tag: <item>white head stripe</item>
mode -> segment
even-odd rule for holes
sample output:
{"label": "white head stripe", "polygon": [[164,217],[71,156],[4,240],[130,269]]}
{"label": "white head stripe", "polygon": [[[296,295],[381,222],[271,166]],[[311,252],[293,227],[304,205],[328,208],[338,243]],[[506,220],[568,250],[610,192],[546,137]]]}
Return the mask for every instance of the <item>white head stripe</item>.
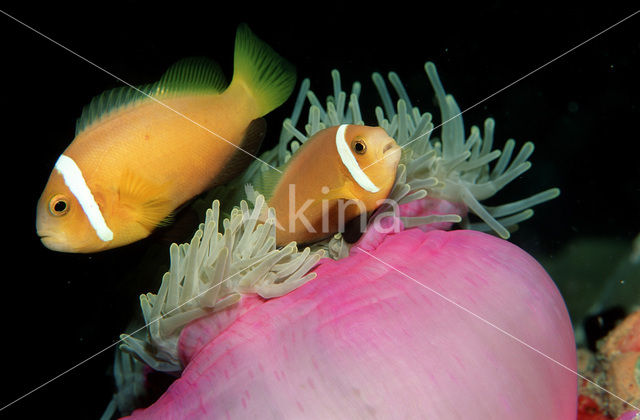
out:
{"label": "white head stripe", "polygon": [[370,192],[374,193],[379,191],[379,188],[374,184],[360,167],[357,161],[353,155],[345,137],[345,132],[348,124],[342,124],[338,129],[336,135],[336,147],[342,161],[356,182],[364,189]]}
{"label": "white head stripe", "polygon": [[55,164],[55,168],[63,177],[65,183],[71,192],[79,202],[91,225],[96,232],[99,238],[103,241],[109,241],[113,239],[113,232],[109,229],[99,208],[92,194],[83,177],[81,170],[71,158],[62,154]]}

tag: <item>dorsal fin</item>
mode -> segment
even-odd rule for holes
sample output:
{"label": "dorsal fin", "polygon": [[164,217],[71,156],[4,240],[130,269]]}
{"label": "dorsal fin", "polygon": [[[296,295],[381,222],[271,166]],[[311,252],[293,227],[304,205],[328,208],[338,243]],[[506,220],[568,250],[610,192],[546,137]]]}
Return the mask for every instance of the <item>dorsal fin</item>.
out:
{"label": "dorsal fin", "polygon": [[151,94],[157,98],[164,98],[186,93],[200,93],[205,94],[220,93],[226,88],[227,84],[226,79],[219,65],[214,61],[205,57],[189,57],[181,60],[172,65],[163,75],[159,81],[152,85],[151,90]]}
{"label": "dorsal fin", "polygon": [[133,88],[128,86],[120,87],[106,91],[95,97],[91,101],[83,110],[81,115],[76,124],[76,136],[94,124],[100,121],[113,112],[133,105],[141,101],[150,100],[150,96],[159,100],[165,99],[186,94],[214,94],[222,92],[228,85],[221,69],[217,63],[207,58],[201,57],[191,57],[179,61],[171,66],[164,74],[158,82]]}

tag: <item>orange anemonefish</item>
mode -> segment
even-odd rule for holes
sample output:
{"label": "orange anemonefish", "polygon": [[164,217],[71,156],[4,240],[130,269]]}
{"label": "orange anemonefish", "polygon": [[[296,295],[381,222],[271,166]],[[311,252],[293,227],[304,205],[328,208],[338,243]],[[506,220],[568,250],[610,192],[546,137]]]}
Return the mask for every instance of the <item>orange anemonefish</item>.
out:
{"label": "orange anemonefish", "polygon": [[259,147],[265,132],[264,120],[260,118],[283,103],[291,93],[295,84],[295,68],[254,35],[245,24],[237,30],[232,82],[227,87],[220,68],[210,60],[199,58],[186,59],[172,65],[158,82],[135,89],[125,87],[108,91],[97,97],[85,108],[76,128],[76,137],[58,159],[37,205],[36,229],[44,245],[53,250],[67,252],[96,252],[128,244],[146,237],[158,226],[163,224],[179,206],[211,187],[225,182],[245,168]]}
{"label": "orange anemonefish", "polygon": [[276,234],[277,245],[281,246],[293,241],[300,244],[316,242],[340,231],[346,223],[358,216],[376,209],[388,195],[394,183],[398,164],[401,156],[400,148],[383,128],[344,124],[321,130],[307,140],[282,168],[281,174],[273,170],[267,170],[257,178],[252,186],[256,191],[264,195],[268,205],[276,210],[277,227]]}

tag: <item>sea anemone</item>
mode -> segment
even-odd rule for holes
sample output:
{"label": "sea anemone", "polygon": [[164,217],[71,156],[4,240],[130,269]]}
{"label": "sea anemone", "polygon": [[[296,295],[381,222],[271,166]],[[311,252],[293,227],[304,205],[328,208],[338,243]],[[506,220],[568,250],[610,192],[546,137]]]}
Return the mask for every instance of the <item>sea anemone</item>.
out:
{"label": "sea anemone", "polygon": [[[251,196],[253,209],[243,200],[220,225],[220,205],[216,200],[190,244],[171,246],[171,267],[157,293],[140,296],[147,329],[141,334],[125,335],[114,368],[119,389],[107,412],[129,413],[148,389],[140,386],[151,369],[180,375],[158,401],[145,410],[134,410],[132,418],[230,417],[315,418],[414,417],[427,414],[437,418],[568,418],[576,414],[575,346],[570,320],[559,292],[542,267],[525,252],[500,238],[468,230],[444,231],[462,220],[462,227],[490,231],[508,239],[510,229],[533,214],[530,207],[559,195],[555,188],[513,203],[492,207],[480,204],[529,168],[533,145],[527,142],[512,161],[514,142],[509,140],[502,151],[492,151],[494,120],[485,121],[483,136],[475,126],[466,140],[460,112],[452,96],[445,94],[432,63],[424,66],[436,93],[443,120],[441,139],[429,138],[434,128],[430,116],[412,105],[397,75],[388,76],[399,98],[395,107],[380,74],[373,76],[384,106],[376,108],[377,121],[404,149],[391,197],[398,205],[377,210],[370,221],[391,229],[369,229],[355,245],[347,244],[340,235],[302,251],[293,243],[276,250],[273,209],[265,224],[256,219],[265,206],[262,195]],[[226,191],[228,197],[240,191],[263,171],[285,163],[304,141],[323,127],[345,123],[363,124],[358,103],[360,84],[355,82],[347,103],[338,71],[333,71],[334,93],[323,106],[304,80],[291,117],[284,122],[279,144],[259,157]],[[307,98],[310,103],[306,135],[295,129]],[[480,218],[484,224],[469,223],[468,211]],[[326,249],[330,258],[320,260]]]}
{"label": "sea anemone", "polygon": [[368,418],[374,414],[382,418],[415,418],[427,412],[435,418],[530,418],[563,419],[576,414],[575,348],[570,321],[561,297],[550,278],[536,261],[514,245],[483,233],[464,230],[446,232],[411,229],[395,234],[379,234],[371,229],[347,257],[338,261],[323,259],[314,271],[318,277],[279,299],[264,300],[248,293],[235,305],[192,322],[183,329],[178,341],[179,355],[186,368],[159,400],[145,410],[136,410],[131,418]]}

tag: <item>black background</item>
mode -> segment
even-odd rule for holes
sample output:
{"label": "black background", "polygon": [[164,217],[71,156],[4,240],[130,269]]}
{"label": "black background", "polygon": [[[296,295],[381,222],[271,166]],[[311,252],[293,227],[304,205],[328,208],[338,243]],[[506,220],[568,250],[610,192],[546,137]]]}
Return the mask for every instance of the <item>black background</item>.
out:
{"label": "black background", "polygon": [[[463,111],[634,12],[634,8],[613,2],[601,6],[542,4],[526,7],[491,0],[477,6],[395,2],[349,6],[320,2],[304,6],[271,4],[258,10],[244,2],[234,11],[215,3],[200,4],[180,2],[165,6],[159,4],[87,2],[82,6],[4,5],[4,11],[90,61],[135,86],[157,80],[168,66],[185,56],[207,56],[218,60],[230,78],[235,30],[239,22],[247,22],[255,33],[298,67],[299,80],[310,76],[313,90],[323,97],[331,91],[330,70],[340,69],[345,87],[355,80],[363,82],[362,105],[367,123],[374,124],[372,108],[377,99],[370,77],[372,72],[398,72],[415,104],[439,117],[423,67],[426,60],[435,62],[446,90],[454,95]],[[124,248],[94,255],[73,255],[51,252],[41,245],[35,233],[35,205],[57,157],[73,138],[76,118],[92,97],[122,83],[5,15],[0,15],[0,44],[2,48],[2,90],[0,97],[5,196],[2,212],[3,237],[2,386],[0,405],[4,406],[114,343],[138,310],[138,294],[156,290],[168,260],[167,241],[158,235]],[[524,224],[511,240],[534,255],[554,256],[571,239],[583,236],[613,237],[627,242],[640,231],[639,91],[640,13],[463,114],[467,130],[490,115],[496,119],[496,142],[500,147],[508,137],[536,143],[532,169],[490,202],[501,203],[556,186],[562,189],[562,197],[538,207],[534,218]],[[112,347],[0,412],[0,418],[29,418],[37,414],[63,415],[69,418],[98,418],[111,397],[113,381],[108,375],[114,351]],[[293,99],[268,116],[269,132],[264,148],[273,146]]]}

